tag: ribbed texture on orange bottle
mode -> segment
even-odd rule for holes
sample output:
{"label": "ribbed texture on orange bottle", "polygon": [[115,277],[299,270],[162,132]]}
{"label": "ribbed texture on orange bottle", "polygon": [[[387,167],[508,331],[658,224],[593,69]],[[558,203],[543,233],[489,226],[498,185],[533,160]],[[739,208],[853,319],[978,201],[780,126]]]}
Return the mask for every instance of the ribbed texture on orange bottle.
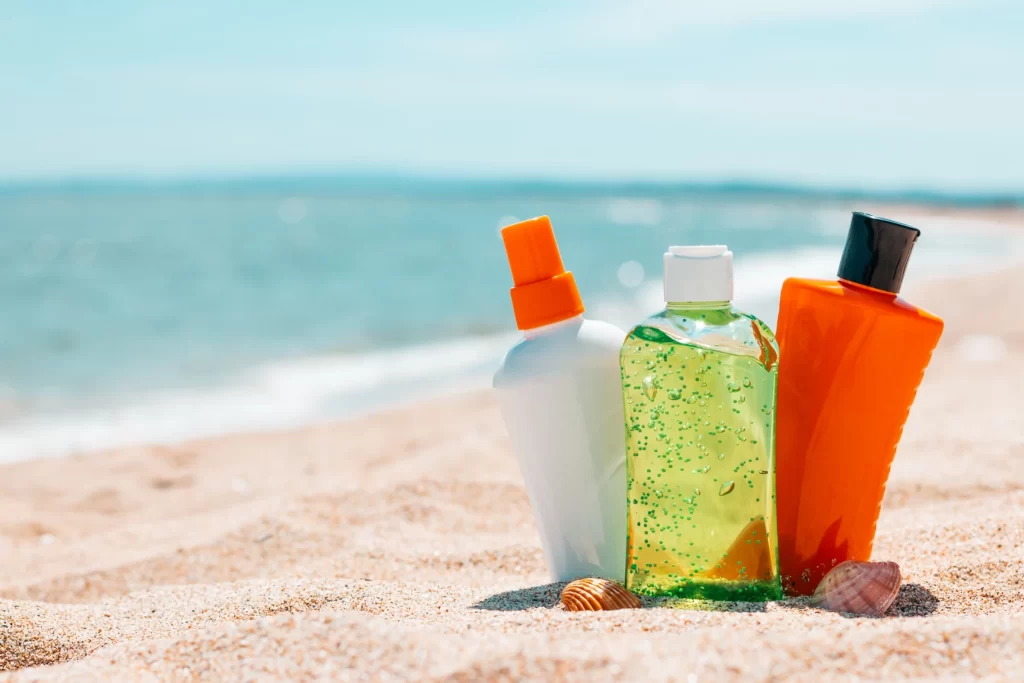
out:
{"label": "ribbed texture on orange bottle", "polygon": [[784,589],[791,594],[810,594],[830,568],[846,560],[869,561],[882,499],[895,451],[921,379],[944,327],[942,320],[896,297],[917,232],[915,228],[864,214],[855,214],[837,281],[788,279],[782,289],[777,335],[780,351],[776,430],[776,484],[780,568]]}
{"label": "ribbed texture on orange bottle", "polygon": [[549,217],[542,216],[504,227],[501,232],[515,285],[510,291],[518,329],[523,330],[539,327],[571,318],[584,313],[584,308],[572,273],[565,271]]}

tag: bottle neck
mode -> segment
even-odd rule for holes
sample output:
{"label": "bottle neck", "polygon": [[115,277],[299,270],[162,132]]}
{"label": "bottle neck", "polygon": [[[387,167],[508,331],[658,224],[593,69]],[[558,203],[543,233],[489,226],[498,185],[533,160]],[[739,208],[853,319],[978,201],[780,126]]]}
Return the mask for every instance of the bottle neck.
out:
{"label": "bottle neck", "polygon": [[667,302],[665,307],[669,310],[716,310],[729,308],[733,305],[731,301],[726,300],[724,301],[710,301],[688,302]]}
{"label": "bottle neck", "polygon": [[583,316],[581,314],[553,323],[533,328],[522,330],[526,339],[532,339],[547,334],[553,333],[567,328],[578,327],[583,323]]}
{"label": "bottle neck", "polygon": [[882,299],[892,300],[897,298],[898,294],[890,291],[874,288],[866,285],[841,278],[838,279],[840,285],[846,288],[875,296]]}

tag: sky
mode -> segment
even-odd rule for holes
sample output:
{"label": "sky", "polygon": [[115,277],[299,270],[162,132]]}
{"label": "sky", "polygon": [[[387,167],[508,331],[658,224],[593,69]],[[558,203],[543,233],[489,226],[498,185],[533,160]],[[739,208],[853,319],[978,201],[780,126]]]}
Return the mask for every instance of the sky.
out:
{"label": "sky", "polygon": [[402,1],[309,0],[293,3],[247,0],[148,2],[140,0],[4,0],[0,21],[0,180],[197,177],[353,172],[456,177],[697,181],[749,180],[859,189],[923,189],[1024,192],[1024,4],[1016,0],[772,0],[634,0]]}

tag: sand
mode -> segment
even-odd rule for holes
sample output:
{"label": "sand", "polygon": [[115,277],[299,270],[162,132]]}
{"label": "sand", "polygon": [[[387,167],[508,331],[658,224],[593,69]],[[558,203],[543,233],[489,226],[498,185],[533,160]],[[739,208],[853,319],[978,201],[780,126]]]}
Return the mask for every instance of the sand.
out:
{"label": "sand", "polygon": [[[907,298],[947,318],[947,331],[924,380],[893,467],[873,556],[901,564],[906,582],[886,618],[853,618],[809,608],[804,602],[693,604],[606,613],[567,614],[557,605],[560,585],[549,585],[524,489],[492,396],[485,392],[434,400],[340,423],[269,434],[244,434],[164,447],[142,447],[0,467],[0,667],[0,680],[240,680],[273,678],[344,680],[744,680],[1019,679],[1024,673],[1024,434],[1020,394],[1024,360],[1024,268],[918,286]],[[1024,226],[1017,213],[999,218]]]}

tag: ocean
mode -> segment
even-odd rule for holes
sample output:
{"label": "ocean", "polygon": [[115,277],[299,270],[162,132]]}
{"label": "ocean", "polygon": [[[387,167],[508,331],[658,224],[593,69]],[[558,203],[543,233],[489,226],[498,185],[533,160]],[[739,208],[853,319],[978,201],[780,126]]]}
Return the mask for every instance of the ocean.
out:
{"label": "ocean", "polygon": [[[499,184],[437,187],[413,182],[344,186],[261,183],[249,185],[35,188],[0,192],[0,460],[66,454],[125,444],[159,442],[251,429],[276,428],[333,419],[447,391],[486,386],[505,349],[517,338],[508,293],[511,282],[499,235],[501,225],[541,214],[550,214],[567,268],[574,272],[589,314],[627,327],[660,306],[661,256],[669,244],[726,243],[736,254],[737,304],[774,324],[779,286],[786,275],[833,277],[849,220],[849,202],[766,192],[734,191],[642,192],[605,186],[588,189],[542,185],[505,189]],[[908,282],[1005,263],[1023,253],[1014,236],[947,219],[899,215],[925,232],[910,264]]]}

